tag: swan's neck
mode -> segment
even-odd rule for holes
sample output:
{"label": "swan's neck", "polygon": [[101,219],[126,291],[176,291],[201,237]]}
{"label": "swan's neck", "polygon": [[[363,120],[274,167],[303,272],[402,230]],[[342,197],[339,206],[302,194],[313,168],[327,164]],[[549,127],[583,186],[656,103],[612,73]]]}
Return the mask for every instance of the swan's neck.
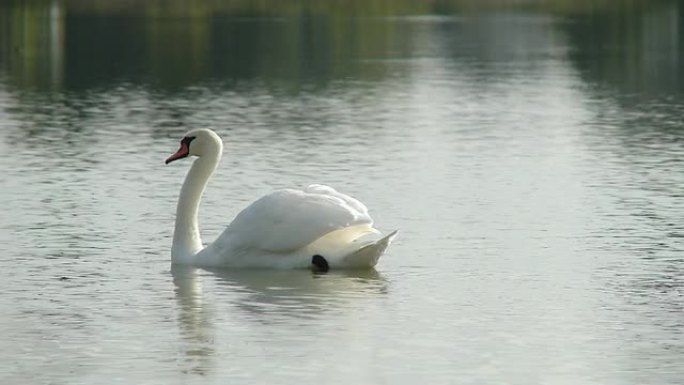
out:
{"label": "swan's neck", "polygon": [[219,151],[215,154],[205,155],[195,160],[187,175],[181,190],[176,213],[176,218],[172,248],[171,252],[173,262],[189,262],[203,247],[200,235],[198,221],[198,216],[199,208],[202,196],[209,179],[213,173],[221,158],[221,152]]}

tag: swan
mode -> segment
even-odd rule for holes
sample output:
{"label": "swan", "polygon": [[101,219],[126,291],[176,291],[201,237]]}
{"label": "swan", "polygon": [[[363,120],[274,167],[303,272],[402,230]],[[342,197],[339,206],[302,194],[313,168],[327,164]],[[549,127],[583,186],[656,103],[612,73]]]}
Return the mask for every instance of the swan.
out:
{"label": "swan", "polygon": [[223,149],[223,141],[215,132],[209,129],[196,129],[187,133],[180,141],[180,148],[165,160],[166,164],[191,156],[196,157],[183,183],[178,200],[171,254],[173,264],[188,265],[203,267],[297,269],[312,269],[320,271],[331,269],[361,269],[374,267],[396,234],[396,230],[385,236],[376,229],[366,207],[361,202],[330,187],[317,184],[311,185],[301,190],[291,189],[278,190],[255,201],[239,213],[214,242],[204,247],[199,233],[198,214],[201,198],[209,180],[221,160]]}

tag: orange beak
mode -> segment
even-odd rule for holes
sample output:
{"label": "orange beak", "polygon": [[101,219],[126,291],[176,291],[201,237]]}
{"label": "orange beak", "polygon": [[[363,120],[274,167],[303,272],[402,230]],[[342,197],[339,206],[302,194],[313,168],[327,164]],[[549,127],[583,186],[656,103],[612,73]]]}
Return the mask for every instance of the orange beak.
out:
{"label": "orange beak", "polygon": [[173,161],[183,158],[187,157],[189,154],[189,147],[187,143],[183,142],[182,141],[180,148],[172,155],[166,159],[165,164],[168,164]]}

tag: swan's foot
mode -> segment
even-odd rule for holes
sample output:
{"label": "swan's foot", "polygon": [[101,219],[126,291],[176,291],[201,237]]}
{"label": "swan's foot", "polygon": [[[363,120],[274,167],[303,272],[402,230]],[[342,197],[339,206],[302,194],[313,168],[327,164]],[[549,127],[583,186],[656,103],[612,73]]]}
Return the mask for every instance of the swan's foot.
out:
{"label": "swan's foot", "polygon": [[313,270],[317,272],[327,272],[329,269],[329,265],[326,259],[320,255],[314,255],[311,262]]}

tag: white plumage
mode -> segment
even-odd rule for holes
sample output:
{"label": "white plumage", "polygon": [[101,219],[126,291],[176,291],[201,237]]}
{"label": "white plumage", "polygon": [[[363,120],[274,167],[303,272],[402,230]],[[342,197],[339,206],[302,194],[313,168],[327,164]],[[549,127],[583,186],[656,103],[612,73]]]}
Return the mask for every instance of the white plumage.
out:
{"label": "white plumage", "polygon": [[259,199],[240,212],[230,225],[217,241],[219,242],[226,237],[235,237],[243,247],[257,247],[262,250],[272,252],[289,252],[303,247],[331,231],[355,225],[372,225],[372,221],[365,206],[351,197],[339,193],[330,187],[319,185],[312,185],[303,190],[284,189],[274,192]]}
{"label": "white plumage", "polygon": [[365,205],[353,198],[324,185],[311,185],[302,190],[287,189],[276,191],[257,200],[240,212],[215,242],[202,249],[197,220],[199,202],[207,182],[221,158],[222,142],[212,130],[201,129],[189,132],[181,142],[181,147],[166,163],[190,155],[198,156],[187,176],[180,194],[177,211],[172,256],[175,263],[217,267],[310,268],[314,254],[325,258],[330,268],[369,268],[375,265],[396,232],[383,237],[381,233],[372,227],[373,222]]}

